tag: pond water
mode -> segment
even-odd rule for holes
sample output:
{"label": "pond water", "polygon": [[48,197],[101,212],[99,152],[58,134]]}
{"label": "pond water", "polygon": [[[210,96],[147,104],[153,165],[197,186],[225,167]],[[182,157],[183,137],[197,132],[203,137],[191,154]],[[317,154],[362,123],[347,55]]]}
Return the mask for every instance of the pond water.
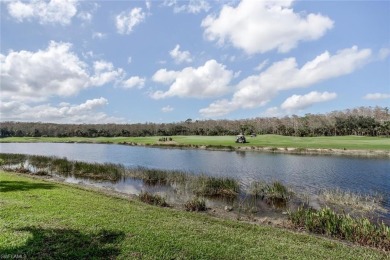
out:
{"label": "pond water", "polygon": [[[386,208],[390,209],[390,160],[385,158],[367,158],[342,156],[277,154],[260,152],[191,150],[192,149],[175,149],[105,144],[46,143],[1,143],[0,152],[5,153],[18,153],[51,156],[65,157],[70,160],[104,163],[106,162],[122,164],[127,167],[136,167],[140,166],[149,168],[182,170],[196,174],[204,174],[212,176],[227,176],[237,178],[244,187],[254,180],[280,181],[298,191],[315,193],[323,189],[333,189],[337,188],[366,194],[381,193],[385,199],[384,203]],[[132,189],[124,186],[118,189]]]}

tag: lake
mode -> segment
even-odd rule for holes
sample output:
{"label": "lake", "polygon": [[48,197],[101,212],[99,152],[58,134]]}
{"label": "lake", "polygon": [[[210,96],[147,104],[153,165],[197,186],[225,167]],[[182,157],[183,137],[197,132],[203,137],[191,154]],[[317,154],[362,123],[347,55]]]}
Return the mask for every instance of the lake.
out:
{"label": "lake", "polygon": [[1,143],[0,152],[7,153],[17,153],[64,157],[74,160],[103,163],[107,162],[122,164],[127,167],[136,167],[140,166],[149,168],[182,170],[196,174],[204,174],[212,176],[227,176],[237,178],[244,186],[255,180],[273,181],[278,180],[298,191],[314,193],[326,188],[334,189],[338,188],[366,194],[380,193],[385,197],[385,208],[390,208],[390,160],[385,158],[370,158],[322,155],[302,155],[282,154],[248,151],[216,151],[189,149],[181,149],[159,148],[105,144],[48,143]]}

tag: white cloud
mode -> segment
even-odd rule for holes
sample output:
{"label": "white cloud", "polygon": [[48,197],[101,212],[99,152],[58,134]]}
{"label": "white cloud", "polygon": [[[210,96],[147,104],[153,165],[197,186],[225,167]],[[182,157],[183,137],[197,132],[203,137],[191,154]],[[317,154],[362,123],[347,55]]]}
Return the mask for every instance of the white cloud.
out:
{"label": "white cloud", "polygon": [[351,48],[345,49],[339,51],[333,56],[327,51],[318,56],[305,64],[299,69],[295,58],[290,58],[274,63],[258,75],[249,76],[238,83],[237,89],[229,103],[229,109],[223,108],[227,103],[218,101],[212,103],[208,108],[200,110],[201,114],[209,117],[213,116],[211,111],[218,111],[218,116],[220,116],[223,110],[226,109],[226,114],[237,109],[244,108],[254,108],[265,105],[281,91],[290,89],[306,87],[310,86],[322,81],[351,73],[370,61],[372,54],[370,49],[359,50],[355,45]]}
{"label": "white cloud", "polygon": [[164,107],[160,110],[165,113],[171,112],[175,109],[169,105],[168,105]]}
{"label": "white cloud", "polygon": [[364,99],[371,100],[389,99],[390,99],[390,94],[382,93],[370,93],[366,95],[365,94]]}
{"label": "white cloud", "polygon": [[265,117],[279,117],[283,115],[284,113],[277,107],[271,107],[267,109],[262,115]]}
{"label": "white cloud", "polygon": [[90,81],[93,86],[101,86],[106,84],[110,82],[120,82],[123,78],[125,74],[124,70],[120,68],[116,69],[112,63],[102,60],[98,61],[94,61],[94,70],[95,74],[94,75],[90,77]]}
{"label": "white cloud", "polygon": [[132,88],[136,87],[140,89],[144,87],[145,83],[145,78],[141,78],[137,76],[132,76],[134,77],[131,77],[125,81],[123,83],[122,87],[125,88]]}
{"label": "white cloud", "polygon": [[180,46],[181,45],[177,44],[174,49],[172,49],[169,53],[170,55],[174,60],[177,64],[185,62],[189,63],[193,61],[192,60],[191,55],[189,51],[180,51]]}
{"label": "white cloud", "polygon": [[335,99],[338,95],[335,93],[324,92],[322,93],[314,91],[304,95],[294,95],[290,97],[289,97],[282,103],[281,108],[289,111],[300,110],[304,109],[316,103],[324,102]]}
{"label": "white cloud", "polygon": [[145,3],[146,8],[149,10],[151,9],[151,0],[146,0]]}
{"label": "white cloud", "polygon": [[[202,12],[206,12],[211,8],[209,4],[206,0],[191,0],[187,1],[169,0],[165,0],[163,4],[166,6],[169,6],[175,8],[173,9],[175,13],[179,13],[184,12],[196,14]],[[185,2],[189,4],[180,4],[178,3],[182,3]]]}
{"label": "white cloud", "polygon": [[4,121],[35,121],[59,123],[123,123],[123,118],[112,117],[98,110],[108,105],[108,100],[102,97],[100,98],[88,100],[82,104],[72,105],[68,103],[61,103],[57,106],[53,106],[49,104],[30,106],[21,102],[16,101],[6,102],[2,102],[0,105],[0,118]]}
{"label": "white cloud", "polygon": [[116,16],[116,24],[117,32],[121,34],[130,34],[133,30],[134,27],[145,20],[146,14],[147,13],[143,12],[142,8],[133,8],[130,12],[126,13],[127,12],[123,12]]}
{"label": "white cloud", "polygon": [[261,71],[268,65],[269,61],[268,59],[266,60],[265,60],[259,64],[259,65],[254,68],[255,71]]}
{"label": "white cloud", "polygon": [[95,39],[103,39],[107,37],[107,35],[103,33],[99,32],[95,32],[92,34],[92,38]]}
{"label": "white cloud", "polygon": [[247,53],[251,54],[256,53],[262,53],[276,49],[280,52],[285,53],[296,47],[300,41],[309,41],[318,39],[324,35],[327,31],[333,27],[333,21],[329,18],[320,14],[309,14],[295,13],[292,7],[293,1],[265,1],[243,0],[235,7],[225,5],[222,9],[218,16],[212,15],[207,16],[202,22],[202,26],[205,30],[205,37],[211,41],[217,41],[220,45],[230,41],[234,47],[242,49]]}
{"label": "white cloud", "polygon": [[226,99],[222,99],[224,100],[218,100],[212,103],[206,108],[200,109],[200,114],[204,117],[218,117],[223,116],[237,109],[239,109],[238,108],[237,104],[235,104]]}
{"label": "white cloud", "polygon": [[121,69],[116,69],[111,63],[104,61],[98,61],[94,63],[93,75],[89,72],[90,68],[86,63],[79,59],[77,55],[71,51],[72,44],[68,43],[60,43],[52,41],[46,49],[35,52],[25,51],[10,51],[6,56],[0,53],[0,63],[1,99],[6,99],[30,101],[42,101],[47,99],[52,96],[69,96],[77,94],[81,90],[93,86],[100,86],[113,81],[121,81],[124,76],[124,71]]}
{"label": "white cloud", "polygon": [[130,55],[127,60],[128,65],[129,64],[132,63],[132,57]]}
{"label": "white cloud", "polygon": [[179,72],[175,71],[168,71],[165,69],[160,69],[152,76],[152,80],[159,83],[166,84],[170,84],[175,81],[176,78],[179,74]]}
{"label": "white cloud", "polygon": [[233,77],[233,72],[226,69],[224,65],[219,63],[214,60],[209,60],[204,65],[197,68],[189,67],[185,68],[181,71],[168,71],[165,69],[161,69],[152,76],[153,81],[165,84],[170,84],[169,90],[165,92],[161,91],[157,91],[151,94],[151,97],[155,99],[159,99],[176,96],[181,97],[185,97],[206,98],[218,96],[226,93],[230,90],[228,85]]}
{"label": "white cloud", "polygon": [[34,18],[38,20],[42,24],[58,23],[64,25],[70,24],[72,18],[76,15],[77,11],[77,0],[50,0],[49,2],[40,0],[25,3],[21,1],[13,1],[8,4],[8,11],[10,15],[16,19],[21,22],[25,20],[30,20]]}
{"label": "white cloud", "polygon": [[77,17],[82,20],[86,22],[91,22],[92,20],[92,13],[83,11],[83,12],[78,13]]}

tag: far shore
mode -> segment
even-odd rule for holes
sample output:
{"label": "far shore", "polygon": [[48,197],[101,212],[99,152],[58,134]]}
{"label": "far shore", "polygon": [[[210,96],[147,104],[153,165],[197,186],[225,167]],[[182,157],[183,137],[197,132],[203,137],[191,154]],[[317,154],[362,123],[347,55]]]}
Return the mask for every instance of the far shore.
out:
{"label": "far shore", "polygon": [[172,136],[172,141],[160,141],[160,136],[142,137],[98,137],[94,138],[80,137],[18,137],[0,138],[0,143],[88,143],[111,144],[117,144],[134,146],[159,147],[186,149],[200,149],[211,150],[234,151],[257,151],[275,153],[298,154],[323,155],[343,155],[363,157],[390,157],[390,138],[382,137],[341,136],[331,137],[295,137],[272,135],[260,135],[256,137],[247,137],[247,143],[234,143],[234,136]]}

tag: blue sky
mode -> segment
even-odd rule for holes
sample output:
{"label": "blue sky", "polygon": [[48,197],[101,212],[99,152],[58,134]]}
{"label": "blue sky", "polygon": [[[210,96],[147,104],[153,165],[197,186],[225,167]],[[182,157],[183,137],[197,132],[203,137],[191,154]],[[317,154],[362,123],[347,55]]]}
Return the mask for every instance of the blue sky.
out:
{"label": "blue sky", "polygon": [[362,106],[390,106],[390,1],[315,1],[205,0],[116,1],[37,0],[33,1],[1,1],[1,74],[0,121],[32,121],[66,123],[107,123],[176,122],[191,119],[233,119],[313,113],[323,113]]}

